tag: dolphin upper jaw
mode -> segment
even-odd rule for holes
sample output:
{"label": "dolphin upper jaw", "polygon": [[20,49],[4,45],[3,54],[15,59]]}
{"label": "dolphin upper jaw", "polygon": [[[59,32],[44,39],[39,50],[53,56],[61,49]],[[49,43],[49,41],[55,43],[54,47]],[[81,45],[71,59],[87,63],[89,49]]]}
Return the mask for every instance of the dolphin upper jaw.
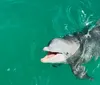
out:
{"label": "dolphin upper jaw", "polygon": [[[52,52],[56,52],[64,54],[67,54],[74,55],[76,51],[80,48],[80,43],[77,39],[77,42],[72,41],[74,42],[69,42],[69,43],[66,41],[63,40],[65,39],[61,39],[57,38],[59,39],[54,39],[53,42],[54,43],[52,43],[48,46],[43,48],[44,51]],[[55,42],[55,40],[56,40],[56,41]]]}

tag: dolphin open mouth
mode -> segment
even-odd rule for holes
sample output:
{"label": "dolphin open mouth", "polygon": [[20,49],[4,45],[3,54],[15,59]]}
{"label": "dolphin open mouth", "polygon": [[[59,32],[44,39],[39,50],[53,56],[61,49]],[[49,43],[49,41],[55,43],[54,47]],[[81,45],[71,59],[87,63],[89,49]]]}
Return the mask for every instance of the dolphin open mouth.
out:
{"label": "dolphin open mouth", "polygon": [[45,63],[49,61],[50,59],[54,57],[58,54],[61,54],[57,52],[52,52],[48,51],[47,55],[43,58],[42,57],[41,62]]}
{"label": "dolphin open mouth", "polygon": [[59,53],[57,52],[50,52],[49,50],[48,55],[55,55]]}
{"label": "dolphin open mouth", "polygon": [[[46,57],[45,55],[42,59],[41,57],[41,62],[44,63],[64,63],[66,59],[65,60],[65,55],[59,52],[55,51],[47,50],[45,50],[43,51],[47,51]],[[44,48],[45,48],[45,47],[44,46]]]}

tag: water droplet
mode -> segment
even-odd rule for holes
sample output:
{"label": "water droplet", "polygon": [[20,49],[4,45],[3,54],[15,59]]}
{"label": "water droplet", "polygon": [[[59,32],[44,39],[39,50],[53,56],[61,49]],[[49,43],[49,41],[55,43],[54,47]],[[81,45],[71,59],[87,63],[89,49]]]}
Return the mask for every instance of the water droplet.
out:
{"label": "water droplet", "polygon": [[10,68],[8,68],[7,71],[10,71]]}
{"label": "water droplet", "polygon": [[63,24],[65,25],[65,30],[68,30],[68,25],[67,24]]}
{"label": "water droplet", "polygon": [[13,71],[16,72],[16,68],[14,68]]}

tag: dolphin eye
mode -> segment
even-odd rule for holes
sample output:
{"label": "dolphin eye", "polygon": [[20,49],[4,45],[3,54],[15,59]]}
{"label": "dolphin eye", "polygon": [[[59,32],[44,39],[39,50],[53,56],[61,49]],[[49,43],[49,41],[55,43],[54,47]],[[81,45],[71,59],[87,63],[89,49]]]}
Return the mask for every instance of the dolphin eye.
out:
{"label": "dolphin eye", "polygon": [[67,51],[66,55],[70,54],[68,53]]}

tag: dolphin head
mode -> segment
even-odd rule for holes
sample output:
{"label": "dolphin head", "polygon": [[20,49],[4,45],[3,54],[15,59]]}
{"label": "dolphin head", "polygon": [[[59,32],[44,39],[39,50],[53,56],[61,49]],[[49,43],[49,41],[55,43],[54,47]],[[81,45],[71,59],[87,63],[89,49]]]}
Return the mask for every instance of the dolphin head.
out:
{"label": "dolphin head", "polygon": [[67,59],[73,55],[78,49],[80,46],[80,44],[79,43],[74,41],[74,40],[69,41],[69,40],[62,38],[56,38],[54,39],[50,42],[48,46],[44,47],[43,50],[48,52],[48,54],[43,58],[41,58],[41,62],[44,63],[67,63]]}

